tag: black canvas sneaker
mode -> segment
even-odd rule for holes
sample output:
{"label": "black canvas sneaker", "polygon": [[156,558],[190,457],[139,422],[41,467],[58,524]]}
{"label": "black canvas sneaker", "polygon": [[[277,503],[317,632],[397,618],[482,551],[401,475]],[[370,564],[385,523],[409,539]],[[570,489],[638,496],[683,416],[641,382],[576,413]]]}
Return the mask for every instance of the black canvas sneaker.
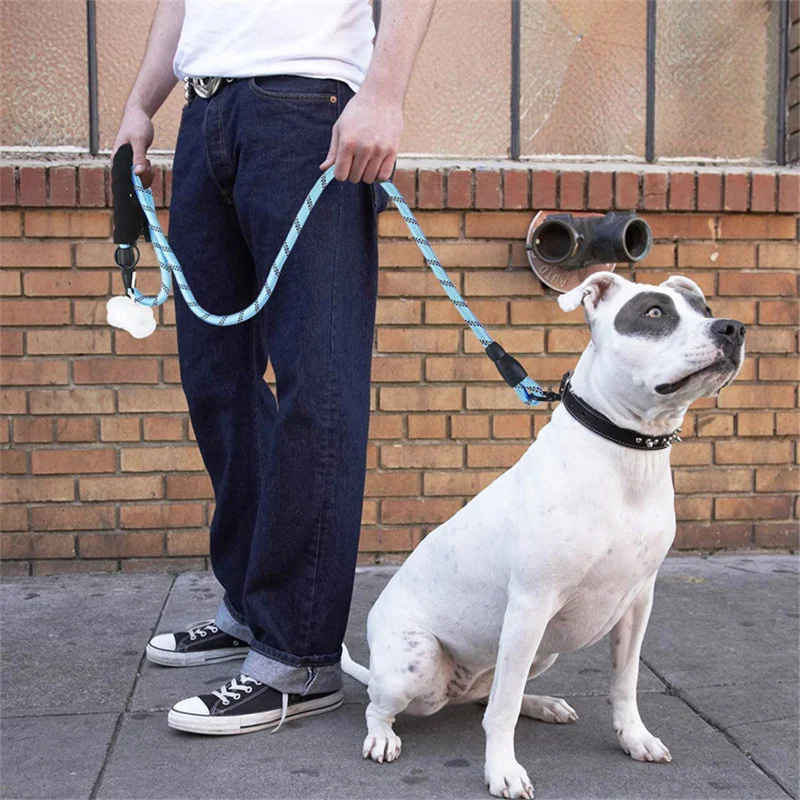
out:
{"label": "black canvas sneaker", "polygon": [[282,693],[246,675],[241,675],[210,694],[191,697],[177,703],[168,713],[168,725],[176,730],[209,735],[230,735],[258,731],[272,726],[276,732],[285,721],[320,714],[342,706],[343,694],[341,690],[322,694],[300,695]]}
{"label": "black canvas sneaker", "polygon": [[184,667],[221,662],[246,657],[249,651],[249,645],[245,642],[237,639],[222,631],[211,620],[191,625],[186,631],[157,635],[151,639],[146,648],[146,655],[149,661],[163,666]]}

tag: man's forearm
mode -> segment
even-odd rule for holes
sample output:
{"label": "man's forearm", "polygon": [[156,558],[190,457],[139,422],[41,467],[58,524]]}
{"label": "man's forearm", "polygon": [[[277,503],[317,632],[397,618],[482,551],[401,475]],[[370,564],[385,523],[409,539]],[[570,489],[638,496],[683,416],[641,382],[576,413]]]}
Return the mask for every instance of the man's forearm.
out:
{"label": "man's forearm", "polygon": [[146,51],[138,75],[127,100],[126,108],[139,108],[152,118],[171,92],[177,80],[173,72],[172,65],[180,34],[184,15],[184,0],[160,0],[152,22]]}
{"label": "man's forearm", "polygon": [[362,88],[365,93],[378,93],[384,98],[403,101],[417,54],[425,35],[436,0],[382,0],[379,29],[375,44],[372,61]]}

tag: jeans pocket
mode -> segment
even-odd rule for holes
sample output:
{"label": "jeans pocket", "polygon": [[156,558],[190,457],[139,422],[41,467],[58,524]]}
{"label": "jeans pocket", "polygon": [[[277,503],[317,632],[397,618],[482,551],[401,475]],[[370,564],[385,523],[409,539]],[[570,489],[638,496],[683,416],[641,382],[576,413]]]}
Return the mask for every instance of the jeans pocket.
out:
{"label": "jeans pocket", "polygon": [[338,104],[338,87],[336,81],[329,79],[304,78],[295,76],[260,76],[250,78],[248,82],[249,88],[256,96],[268,99],[290,101],[320,103],[326,103],[334,106]]}

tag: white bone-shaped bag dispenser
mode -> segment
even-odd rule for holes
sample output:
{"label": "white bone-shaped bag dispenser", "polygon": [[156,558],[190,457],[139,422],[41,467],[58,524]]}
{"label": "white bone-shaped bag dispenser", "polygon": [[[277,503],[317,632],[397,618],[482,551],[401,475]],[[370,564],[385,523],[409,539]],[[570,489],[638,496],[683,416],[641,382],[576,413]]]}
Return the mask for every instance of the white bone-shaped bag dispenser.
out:
{"label": "white bone-shaped bag dispenser", "polygon": [[139,339],[148,337],[155,331],[156,325],[155,317],[152,308],[135,302],[130,296],[117,296],[110,299],[107,303],[107,322],[111,325],[126,331],[134,337]]}

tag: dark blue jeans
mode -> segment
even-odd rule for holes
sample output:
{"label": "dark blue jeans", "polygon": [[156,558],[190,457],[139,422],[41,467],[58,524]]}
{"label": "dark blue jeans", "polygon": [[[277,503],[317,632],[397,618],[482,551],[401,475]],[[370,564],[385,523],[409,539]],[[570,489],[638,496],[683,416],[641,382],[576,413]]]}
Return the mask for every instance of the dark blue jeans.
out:
{"label": "dark blue jeans", "polygon": [[[242,671],[280,690],[295,693],[325,692],[341,687],[340,652],[349,611],[359,538],[368,430],[370,372],[377,284],[377,187],[335,182],[322,196],[298,240],[266,308],[249,322],[219,329],[193,315],[178,291],[175,296],[181,377],[197,439],[217,499],[210,538],[211,564],[226,593],[216,621],[222,629],[252,644]],[[199,304],[216,314],[238,311],[254,299],[305,196],[319,176],[335,121],[353,93],[343,82],[289,76],[233,81],[209,99],[194,98],[183,111],[175,157],[169,238]],[[274,395],[263,379],[268,360],[274,369],[277,391]]]}

